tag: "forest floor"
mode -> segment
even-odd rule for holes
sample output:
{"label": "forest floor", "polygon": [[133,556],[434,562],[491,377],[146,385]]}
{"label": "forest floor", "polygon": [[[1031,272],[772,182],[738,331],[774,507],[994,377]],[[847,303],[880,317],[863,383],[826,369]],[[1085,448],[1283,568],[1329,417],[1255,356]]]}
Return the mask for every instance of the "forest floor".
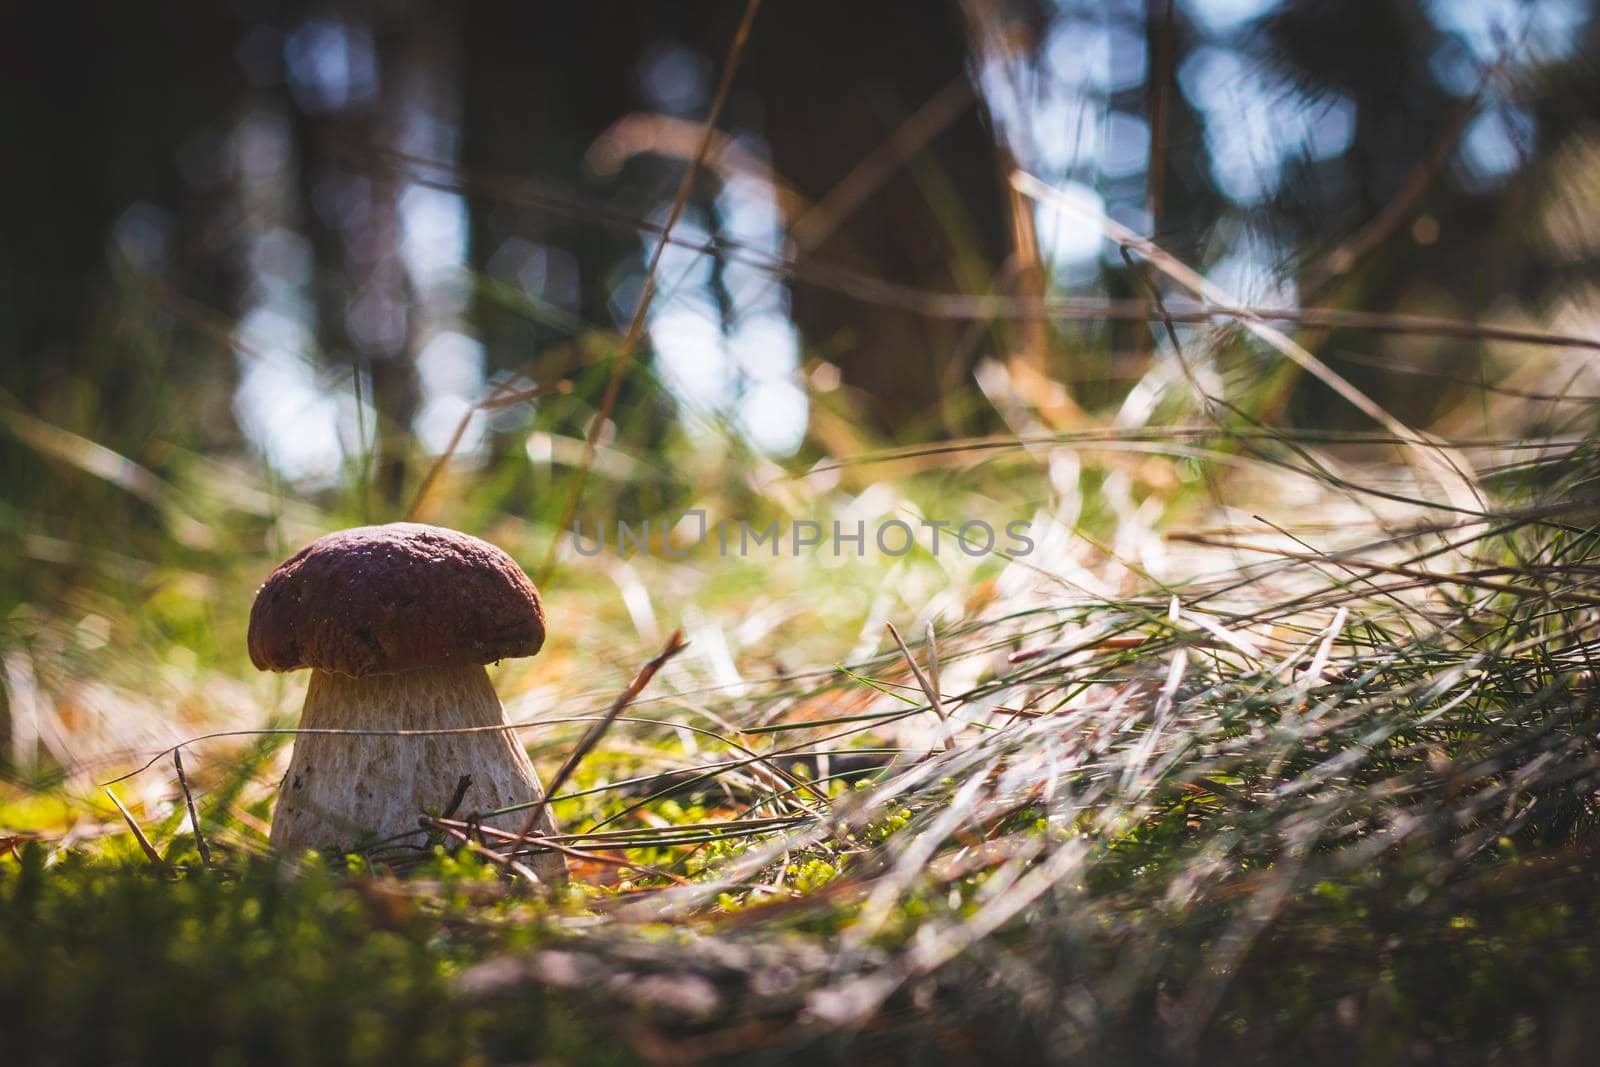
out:
{"label": "forest floor", "polygon": [[[531,885],[460,821],[436,820],[399,849],[306,859],[287,870],[264,846],[305,677],[258,675],[243,660],[243,626],[255,585],[287,549],[344,518],[277,505],[270,538],[208,547],[210,567],[175,560],[153,574],[104,552],[71,600],[16,609],[5,664],[13,746],[27,745],[36,769],[0,784],[0,1022],[12,1063],[306,1063],[919,1061],[1312,1062],[1572,1062],[1597,1034],[1591,999],[1600,988],[1599,531],[1595,528],[1596,440],[1579,434],[1471,440],[1399,463],[1391,436],[1271,433],[1213,422],[891,451],[763,484],[764,513],[822,521],[1025,518],[1032,551],[811,552],[695,557],[569,553],[545,587],[553,635],[544,655],[494,672],[511,717],[547,781],[590,730],[595,742],[554,798],[573,885]],[[420,516],[488,535],[534,567],[537,527],[467,506],[484,472],[463,471]],[[197,512],[219,485],[237,474],[198,465],[184,505]],[[618,699],[658,652],[659,668],[626,706]]]}

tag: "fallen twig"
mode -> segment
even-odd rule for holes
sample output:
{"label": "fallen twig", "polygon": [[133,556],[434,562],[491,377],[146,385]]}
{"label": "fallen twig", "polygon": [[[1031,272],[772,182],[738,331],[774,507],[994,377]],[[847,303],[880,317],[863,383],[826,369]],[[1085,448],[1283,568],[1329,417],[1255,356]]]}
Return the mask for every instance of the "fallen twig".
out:
{"label": "fallen twig", "polygon": [[465,795],[473,780],[471,774],[463,774],[459,778],[451,799],[442,812],[442,818],[452,818],[463,803]]}
{"label": "fallen twig", "polygon": [[549,800],[566,782],[578,765],[598,743],[624,709],[634,700],[666,662],[687,647],[681,628],[671,634],[663,650],[643,666],[630,684],[599,720],[592,725],[552,779],[542,798],[531,808],[519,835],[525,838],[529,835],[548,804]]}
{"label": "fallen twig", "polygon": [[[555,851],[572,858],[631,869],[677,884],[687,884],[684,879],[660,869],[621,858],[574,848],[547,837],[530,837],[485,826],[476,826],[477,833],[511,844],[523,844],[543,850]],[[519,875],[526,868],[512,857],[488,848],[471,839],[465,828],[466,824],[450,820],[424,816],[418,821],[421,825],[438,829],[471,846],[476,853],[509,861],[517,866]],[[538,876],[530,871],[525,876],[539,882]],[[644,845],[628,845],[627,847],[644,847]]]}
{"label": "fallen twig", "polygon": [[186,777],[181,760],[181,751],[175,749],[172,754],[179,784],[183,793],[198,852],[203,866],[207,868],[211,867],[210,851],[201,828],[198,813]]}

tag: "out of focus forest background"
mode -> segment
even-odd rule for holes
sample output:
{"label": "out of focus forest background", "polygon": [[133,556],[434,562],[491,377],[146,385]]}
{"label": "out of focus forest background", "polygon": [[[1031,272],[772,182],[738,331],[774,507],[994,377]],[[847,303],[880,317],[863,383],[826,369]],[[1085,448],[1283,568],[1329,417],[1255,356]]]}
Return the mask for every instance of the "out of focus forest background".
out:
{"label": "out of focus forest background", "polygon": [[[1047,625],[1168,631],[1187,580],[1260,559],[1201,553],[1207,535],[1264,534],[1336,589],[1339,631],[1354,586],[1397,615],[1350,638],[1346,681],[1403,633],[1445,702],[1487,640],[1373,582],[1386,573],[1433,597],[1459,542],[1364,570],[1317,555],[1440,522],[1592,496],[1600,355],[1600,6],[1588,0],[1005,0],[914,3],[765,2],[741,38],[746,3],[227,2],[14,4],[0,20],[0,677],[0,843],[46,842],[59,857],[127,828],[95,785],[190,735],[293,724],[303,680],[259,677],[243,655],[249,599],[273,563],[328,528],[412,517],[500,542],[538,577],[553,611],[551,648],[496,675],[514,718],[603,706],[680,621],[693,644],[662,678],[718,725],[791,716],[861,711],[858,666],[922,700],[883,628],[951,630],[952,679],[996,694],[965,736],[998,728],[994,710],[1038,699],[1006,662]],[[827,561],[585,557],[570,550],[570,524],[671,519],[697,507],[713,519],[1033,519],[1040,555]],[[211,798],[189,822],[166,763],[117,786],[139,818],[259,851],[283,738],[234,737],[193,749],[191,776]],[[1508,597],[1554,581],[1565,593],[1504,611],[1512,645],[1555,650],[1506,707],[1554,685],[1592,694],[1593,568],[1529,550],[1514,572],[1467,561],[1468,591]],[[1257,633],[1250,650],[1317,638],[1300,575],[1204,624]],[[704,738],[666,726],[631,739],[578,783],[586,788],[707,757]],[[1182,969],[1171,962],[1116,979],[1132,1034]],[[579,726],[530,732],[536,763],[559,758]],[[1184,1001],[1236,1049],[1219,993]],[[1240,321],[1281,329],[1318,369],[1241,330]],[[1571,843],[1593,799],[1571,799],[1548,840]],[[1534,1008],[1490,987],[1513,1032]],[[559,807],[566,824],[607,814],[590,797]],[[1561,519],[1556,535],[1590,547],[1583,514]],[[1249,791],[1219,771],[1206,779],[1226,804]],[[1450,591],[1447,610],[1481,620],[1484,604]],[[1142,1047],[1097,1031],[1074,1048]],[[1587,798],[1590,763],[1558,786]],[[1163,255],[1210,280],[1198,294]],[[417,963],[431,982],[463,961]],[[619,893],[615,868],[588,872]]]}
{"label": "out of focus forest background", "polygon": [[[645,451],[708,439],[802,467],[846,440],[928,440],[1006,428],[975,371],[988,364],[1047,381],[1057,406],[1104,412],[1125,404],[1166,343],[1145,321],[986,321],[953,297],[998,294],[1113,300],[1145,297],[1144,281],[1090,222],[1018,201],[1006,178],[1017,165],[1157,242],[1250,306],[1354,308],[1583,331],[1591,323],[1596,20],[1585,1],[1018,3],[953,6],[776,5],[755,22],[704,167],[665,259],[643,354],[627,372],[614,441]],[[246,487],[327,503],[340,486],[365,495],[344,505],[385,518],[400,510],[471,404],[505,381],[571,382],[571,394],[472,419],[454,453],[479,465],[554,439],[490,489],[492,504],[534,521],[549,518],[565,440],[585,435],[610,353],[640,298],[646,260],[696,146],[741,5],[237,4],[28,5],[8,15],[5,34],[4,323],[6,589],[15,604],[57,595],[89,552],[143,548],[164,530],[143,475],[73,470],[67,433],[109,450],[166,483],[197,467],[224,471],[247,523]],[[1325,359],[1407,421],[1428,423],[1469,383],[1506,375],[1480,340],[1373,336],[1346,329],[1325,339]],[[1354,424],[1319,388],[1296,384],[1283,404],[1308,425]],[[687,500],[687,485],[665,479],[659,504]]]}
{"label": "out of focus forest background", "polygon": [[[305,504],[353,521],[399,518],[443,451],[476,479],[470,506],[532,522],[552,539],[616,350],[641,297],[647,259],[691,160],[740,12],[740,4],[232,4],[25,5],[7,14],[3,226],[0,578],[10,648],[27,646],[27,618],[107,574],[125,576],[120,593],[152,594],[149,568],[170,562],[201,578],[231,551],[283,537],[279,517]],[[643,518],[694,502],[712,451],[796,470],[882,445],[1024,429],[1144,424],[1178,375],[1169,339],[1149,322],[1155,272],[1123,257],[1093,221],[1022,199],[1007,182],[1017,166],[1158,243],[1253,308],[1335,307],[1585,333],[1593,323],[1596,19],[1585,0],[1018,3],[775,6],[754,23],[706,159],[662,261],[641,352],[624,355],[620,400],[602,435],[613,474],[583,517]],[[1559,393],[1591,380],[1587,355],[1494,347],[1481,339],[1333,329],[1317,334],[1323,359],[1403,421],[1428,426],[1483,383]],[[1305,427],[1365,426],[1364,418],[1291,368],[1267,409]],[[474,404],[560,383],[569,393],[468,414]],[[969,298],[1007,296],[1044,310],[1016,315]],[[648,479],[617,476],[642,456],[654,457]],[[117,610],[90,628],[138,626]]]}

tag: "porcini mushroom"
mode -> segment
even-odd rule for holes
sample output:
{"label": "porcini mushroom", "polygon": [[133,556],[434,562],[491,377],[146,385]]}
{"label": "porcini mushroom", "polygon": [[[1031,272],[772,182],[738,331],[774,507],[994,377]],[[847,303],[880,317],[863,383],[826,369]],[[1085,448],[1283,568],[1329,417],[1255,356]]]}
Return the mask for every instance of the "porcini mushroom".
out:
{"label": "porcini mushroom", "polygon": [[[418,734],[298,734],[271,827],[270,845],[284,851],[355,844],[360,838],[380,839],[417,830],[419,815],[449,806],[464,775],[471,780],[458,811],[471,814],[542,800],[539,778],[512,730],[491,728],[508,722],[484,665],[506,658],[534,655],[545,641],[544,611],[535,585],[506,553],[485,541],[451,530],[412,522],[347,529],[317,539],[276,568],[259,590],[251,612],[248,640],[251,659],[260,670],[312,669],[300,726],[305,729],[430,731],[453,730],[461,732]],[[565,880],[564,860],[552,852],[539,854],[531,866],[547,882]],[[527,816],[522,812],[484,818],[483,824],[516,832]],[[547,807],[535,828],[541,834],[557,832]]]}

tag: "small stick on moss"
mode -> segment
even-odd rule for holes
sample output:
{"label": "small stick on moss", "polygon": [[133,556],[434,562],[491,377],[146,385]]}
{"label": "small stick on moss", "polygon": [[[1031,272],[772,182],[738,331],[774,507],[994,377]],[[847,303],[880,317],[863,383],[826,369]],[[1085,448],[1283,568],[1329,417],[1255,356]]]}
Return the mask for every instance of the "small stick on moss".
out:
{"label": "small stick on moss", "polygon": [[[508,845],[523,844],[554,851],[575,859],[634,870],[679,885],[689,884],[685,879],[659,868],[630,861],[625,858],[575,848],[548,838],[518,835],[491,827],[484,826],[476,828],[482,837],[505,841]],[[433,827],[450,834],[459,840],[463,839],[464,831],[450,820],[443,820],[424,817],[422,825]],[[619,848],[650,847],[660,844],[671,846],[683,844],[679,841],[649,842],[640,846],[628,841]],[[511,858],[485,846],[480,847],[496,857]]]}
{"label": "small stick on moss", "polygon": [[419,826],[437,829],[449,835],[470,851],[515,874],[531,884],[544,884],[538,875],[528,866],[483,845],[474,839],[471,833],[443,823],[431,817],[424,816],[419,819]]}
{"label": "small stick on moss", "polygon": [[165,869],[167,865],[146,836],[131,814],[116,795],[109,787],[105,787],[105,791],[121,814],[133,835],[150,862],[159,869]]}
{"label": "small stick on moss", "polygon": [[443,811],[441,818],[452,818],[460,807],[467,791],[472,783],[472,775],[463,773],[459,778],[451,799]]}
{"label": "small stick on moss", "polygon": [[581,761],[598,743],[619,715],[638,695],[667,661],[687,647],[681,628],[674,631],[660,653],[644,665],[624,692],[616,699],[608,710],[586,733],[550,782],[543,795],[531,809],[518,836],[524,838],[528,837],[549,802],[549,798],[557,794]]}
{"label": "small stick on moss", "polygon": [[1219,798],[1249,809],[1256,809],[1260,806],[1245,793],[1224,784],[1211,777],[1201,777],[1186,786],[1192,791],[1209,793]]}
{"label": "small stick on moss", "polygon": [[181,760],[181,750],[174,749],[173,758],[178,780],[183,793],[197,848],[203,867],[209,869],[211,865],[210,850],[202,831],[197,810]]}

